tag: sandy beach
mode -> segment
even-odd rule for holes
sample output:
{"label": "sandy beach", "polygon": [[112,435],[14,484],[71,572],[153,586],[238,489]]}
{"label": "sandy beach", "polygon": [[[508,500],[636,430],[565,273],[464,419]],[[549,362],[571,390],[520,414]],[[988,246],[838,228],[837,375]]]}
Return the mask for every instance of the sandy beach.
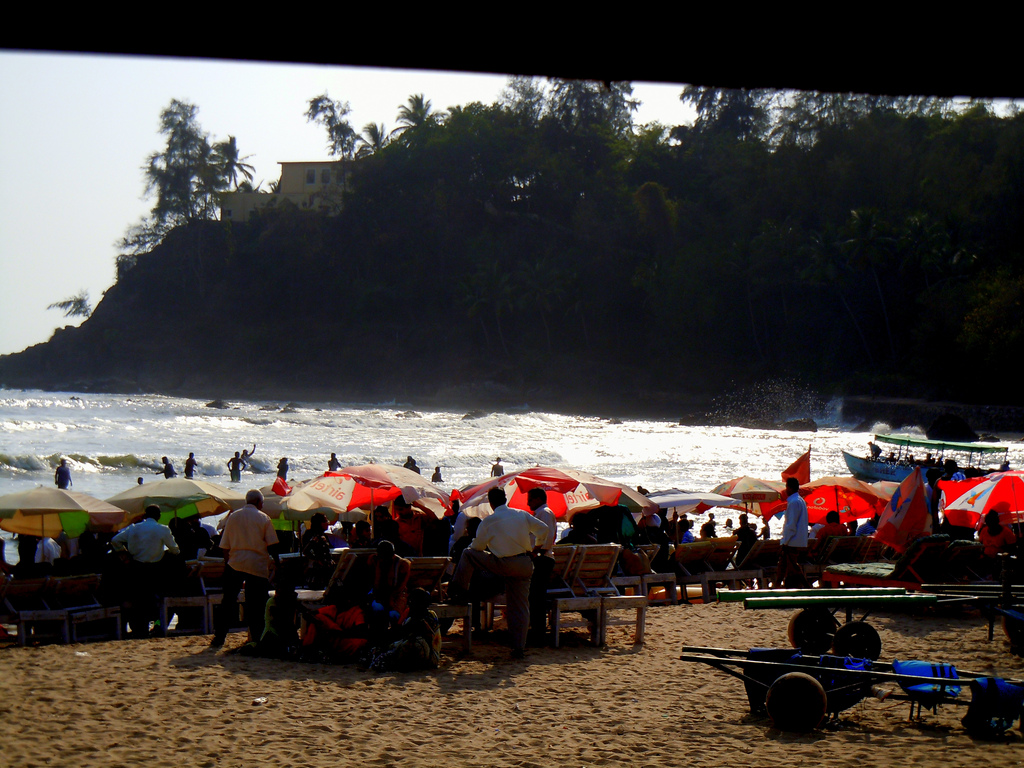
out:
{"label": "sandy beach", "polygon": [[[524,661],[510,661],[499,631],[464,657],[456,634],[446,641],[441,670],[427,673],[379,675],[350,666],[292,663],[250,658],[207,649],[209,637],[187,637],[0,650],[0,764],[12,766],[342,766],[672,766],[859,765],[870,768],[894,765],[1007,766],[1024,764],[1021,733],[1014,729],[1003,743],[975,742],[960,725],[965,707],[944,706],[912,723],[907,702],[867,698],[843,714],[840,723],[803,736],[783,733],[749,713],[742,683],[704,666],[678,660],[683,644],[739,648],[785,645],[789,611],[746,611],[736,603],[651,608],[644,647],[633,647],[631,626],[610,627],[607,648],[589,647],[582,629],[570,631],[562,648],[530,649]],[[986,623],[976,612],[936,616],[875,615],[872,620],[883,638],[883,659],[912,658],[951,662],[971,671],[1024,677],[1024,660],[1012,655],[1000,630],[989,644]],[[226,650],[242,644],[243,634],[229,635]]]}

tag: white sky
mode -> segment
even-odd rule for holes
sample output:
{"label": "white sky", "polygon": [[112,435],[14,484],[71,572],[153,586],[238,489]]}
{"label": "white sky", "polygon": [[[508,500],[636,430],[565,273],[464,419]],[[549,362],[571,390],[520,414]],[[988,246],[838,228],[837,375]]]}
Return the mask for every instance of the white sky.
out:
{"label": "white sky", "polygon": [[[398,108],[412,94],[423,93],[436,110],[477,101],[493,104],[506,84],[503,76],[325,66],[226,62],[202,60],[0,52],[0,355],[47,340],[55,328],[79,323],[45,307],[86,289],[94,306],[114,280],[115,242],[153,206],[145,199],[142,166],[149,155],[163,148],[158,126],[160,112],[174,98],[197,104],[199,124],[216,140],[236,135],[240,152],[255,168],[255,182],[279,178],[278,162],[327,159],[325,130],[304,118],[309,99],[327,90],[331,98],[351,103],[350,122],[357,131],[369,121],[394,126]],[[694,114],[678,100],[683,86],[634,83],[634,96],[643,102],[635,118],[639,124],[657,121],[669,126],[691,121]]]}

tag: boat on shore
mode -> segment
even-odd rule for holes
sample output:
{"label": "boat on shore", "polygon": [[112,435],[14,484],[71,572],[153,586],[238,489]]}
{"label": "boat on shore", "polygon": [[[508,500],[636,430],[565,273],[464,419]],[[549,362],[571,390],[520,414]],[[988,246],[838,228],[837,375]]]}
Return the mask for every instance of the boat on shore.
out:
{"label": "boat on shore", "polygon": [[[869,481],[883,480],[901,483],[918,465],[942,467],[947,453],[966,454],[966,463],[957,458],[958,465],[968,476],[983,474],[990,470],[975,468],[975,461],[983,456],[993,454],[1003,454],[1004,462],[1008,454],[1008,447],[1004,445],[942,441],[883,434],[874,435],[874,442],[897,446],[897,451],[894,458],[882,458],[859,457],[843,451],[843,457],[851,473],[859,479]],[[910,461],[913,455],[911,448],[933,454],[934,464],[925,465],[919,460]]]}

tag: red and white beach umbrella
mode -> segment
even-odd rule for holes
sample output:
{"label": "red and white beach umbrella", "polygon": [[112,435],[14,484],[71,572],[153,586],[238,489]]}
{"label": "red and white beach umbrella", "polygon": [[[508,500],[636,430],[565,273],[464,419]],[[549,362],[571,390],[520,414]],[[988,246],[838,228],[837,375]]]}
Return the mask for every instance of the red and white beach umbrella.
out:
{"label": "red and white beach umbrella", "polygon": [[569,518],[578,511],[590,510],[602,506],[623,505],[632,512],[651,515],[658,512],[659,505],[629,486],[578,470],[546,467],[535,467],[495,478],[463,492],[465,501],[461,508],[470,517],[487,517],[492,511],[487,501],[487,494],[490,489],[496,487],[504,488],[508,497],[508,506],[527,511],[526,497],[530,488],[540,488],[547,491],[547,504],[558,519]]}
{"label": "red and white beach umbrella", "polygon": [[830,511],[838,511],[842,523],[873,517],[881,512],[893,495],[850,476],[827,476],[813,481],[800,487],[800,495],[804,498],[808,511],[808,521],[812,525],[823,522]]}
{"label": "red and white beach umbrella", "polygon": [[289,505],[296,509],[300,508],[300,500],[307,500],[310,505],[324,505],[346,512],[359,509],[369,513],[375,506],[389,503],[401,495],[412,506],[432,514],[440,520],[450,508],[449,493],[434,485],[417,473],[402,467],[382,464],[370,464],[344,468],[336,472],[331,472],[307,482],[293,490]]}
{"label": "red and white beach umbrella", "polygon": [[945,515],[951,524],[966,527],[980,527],[986,514],[993,510],[999,512],[1001,525],[1024,523],[1024,471],[1012,470],[956,483],[939,483],[946,494]]}

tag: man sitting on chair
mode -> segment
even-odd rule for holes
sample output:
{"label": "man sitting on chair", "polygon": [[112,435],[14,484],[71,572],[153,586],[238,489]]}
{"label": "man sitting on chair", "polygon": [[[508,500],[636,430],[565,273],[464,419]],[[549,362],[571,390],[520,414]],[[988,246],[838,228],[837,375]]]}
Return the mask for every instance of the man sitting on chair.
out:
{"label": "man sitting on chair", "polygon": [[[483,520],[473,541],[463,553],[449,587],[449,601],[468,603],[470,582],[475,571],[479,568],[504,578],[507,603],[507,619],[511,640],[513,658],[523,658],[530,618],[529,602],[530,584],[534,568],[530,553],[543,551],[549,532],[548,524],[526,512],[509,508],[504,490],[493,487],[488,493],[488,500],[494,513]],[[540,543],[534,548],[534,540]]]}

